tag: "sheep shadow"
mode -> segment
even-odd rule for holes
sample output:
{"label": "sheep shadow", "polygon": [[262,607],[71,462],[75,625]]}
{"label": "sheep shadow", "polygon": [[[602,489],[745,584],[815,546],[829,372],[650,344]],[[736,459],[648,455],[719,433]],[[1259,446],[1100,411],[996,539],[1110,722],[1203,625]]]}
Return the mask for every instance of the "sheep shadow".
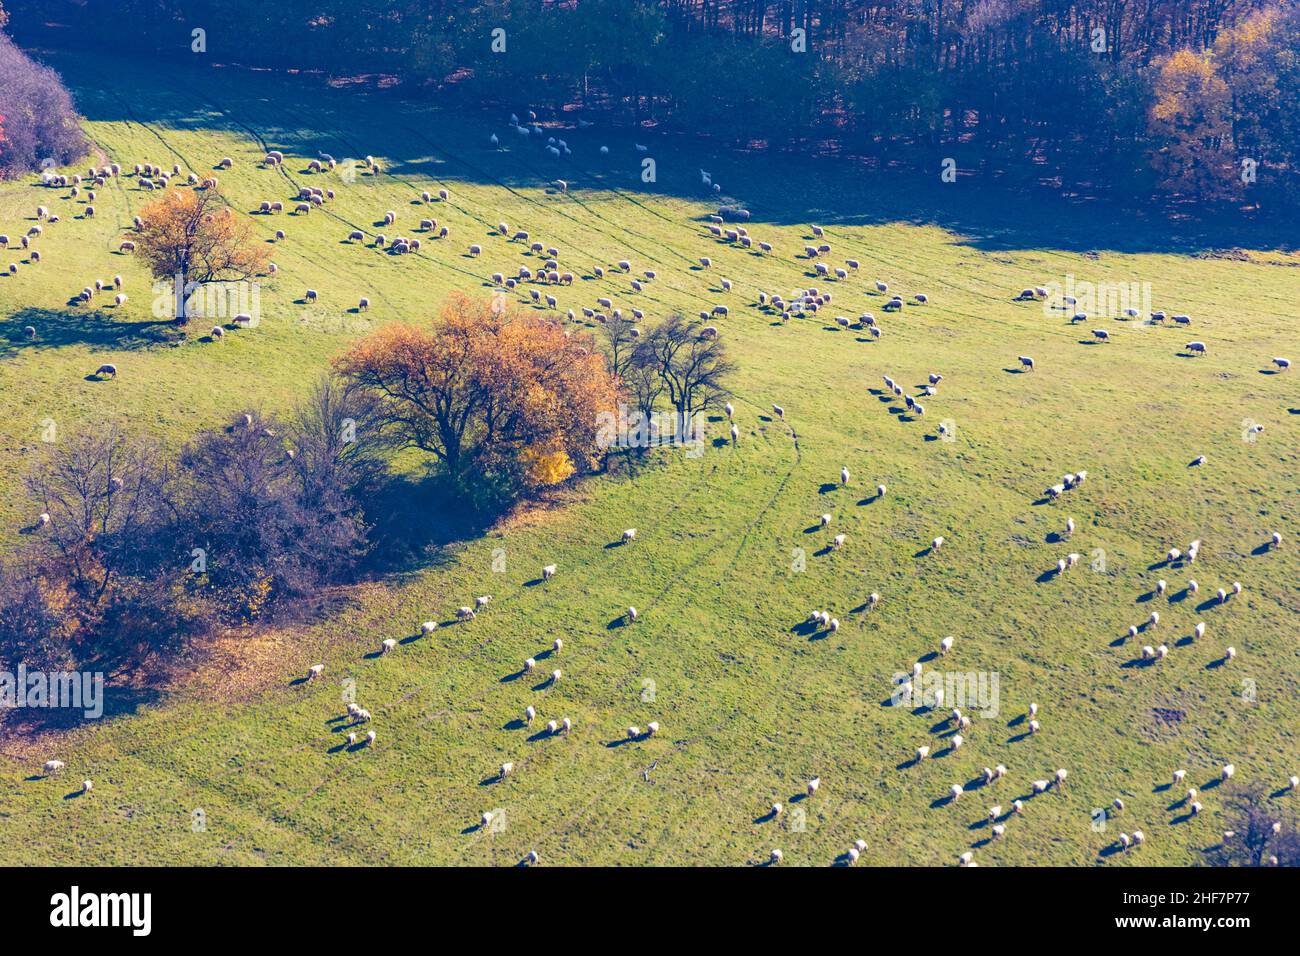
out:
{"label": "sheep shadow", "polygon": [[1121,664],[1121,668],[1125,669],[1140,668],[1148,668],[1156,663],[1156,659],[1145,659],[1138,657]]}
{"label": "sheep shadow", "polygon": [[1043,572],[1037,576],[1036,581],[1038,583],[1045,583],[1059,576],[1061,572],[1058,571],[1057,568],[1053,567]]}
{"label": "sheep shadow", "polygon": [[1170,820],[1170,825],[1178,825],[1192,820],[1195,815],[1192,811],[1186,813],[1175,817]]}
{"label": "sheep shadow", "polygon": [[1100,860],[1122,852],[1124,848],[1119,842],[1113,842],[1099,851],[1098,856]]}
{"label": "sheep shadow", "polygon": [[929,805],[931,809],[939,809],[956,801],[952,794],[932,801]]}
{"label": "sheep shadow", "polygon": [[514,673],[503,676],[499,681],[499,683],[504,684],[512,683],[521,679],[529,672],[526,670],[522,669]]}
{"label": "sheep shadow", "polygon": [[66,801],[77,799],[86,795],[86,791],[82,789],[77,789],[64,795],[62,799]]}
{"label": "sheep shadow", "polygon": [[1253,556],[1260,556],[1268,553],[1271,549],[1271,543],[1263,543],[1255,548],[1249,553]]}
{"label": "sheep shadow", "polygon": [[606,742],[604,746],[610,749],[614,749],[629,744],[637,742],[643,739],[645,735],[641,734],[634,738],[628,737],[619,738]]}
{"label": "sheep shadow", "polygon": [[818,490],[819,494],[826,494],[835,491],[839,486],[833,482],[825,482],[819,486]]}
{"label": "sheep shadow", "polygon": [[1185,588],[1169,597],[1169,603],[1180,603],[1187,600],[1192,593],[1189,588]]}
{"label": "sheep shadow", "polygon": [[922,558],[930,555],[934,551],[933,547],[927,547],[913,554],[913,558]]}
{"label": "sheep shadow", "polygon": [[1007,743],[1012,744],[1020,742],[1027,739],[1032,736],[1031,732],[1028,731],[1008,738]]}
{"label": "sheep shadow", "polygon": [[527,738],[527,742],[536,742],[552,736],[552,733],[544,727],[542,729]]}
{"label": "sheep shadow", "polygon": [[549,676],[531,688],[535,692],[542,692],[552,686],[553,680]]}
{"label": "sheep shadow", "polygon": [[531,588],[538,586],[545,583],[545,579],[540,577],[524,582],[523,586]]}
{"label": "sheep shadow", "polygon": [[610,621],[606,626],[607,630],[614,630],[629,626],[630,622],[629,615],[625,614],[616,617]]}
{"label": "sheep shadow", "polygon": [[1204,612],[1220,605],[1221,603],[1217,597],[1212,597],[1203,602],[1196,607],[1197,612]]}
{"label": "sheep shadow", "polygon": [[866,506],[878,502],[883,496],[878,494],[861,499],[857,503],[858,506]]}

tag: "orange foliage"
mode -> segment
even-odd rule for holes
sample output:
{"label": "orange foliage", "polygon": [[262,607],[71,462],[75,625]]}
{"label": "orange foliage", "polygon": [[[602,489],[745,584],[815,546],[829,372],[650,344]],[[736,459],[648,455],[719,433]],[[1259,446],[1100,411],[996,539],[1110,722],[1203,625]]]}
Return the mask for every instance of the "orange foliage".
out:
{"label": "orange foliage", "polygon": [[399,324],[386,326],[361,340],[336,361],[336,369],[380,398],[385,407],[387,425],[403,443],[433,453],[457,480],[473,468],[508,468],[526,485],[554,484],[598,462],[596,431],[599,413],[615,409],[619,387],[589,338],[572,334],[555,321],[514,310],[496,311],[490,303],[455,294],[445,304],[439,320],[427,327]]}
{"label": "orange foliage", "polygon": [[224,204],[216,189],[171,192],[147,206],[139,213],[142,223],[137,241],[139,252],[148,263],[155,277],[167,279],[179,274],[185,281],[200,282],[247,279],[266,271],[270,253],[257,238],[253,226]]}

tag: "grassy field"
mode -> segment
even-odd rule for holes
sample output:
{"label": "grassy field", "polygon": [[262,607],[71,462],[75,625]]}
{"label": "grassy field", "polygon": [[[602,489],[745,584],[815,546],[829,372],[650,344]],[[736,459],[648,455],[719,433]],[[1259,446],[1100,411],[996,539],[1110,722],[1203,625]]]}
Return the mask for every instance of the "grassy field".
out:
{"label": "grassy field", "polygon": [[[241,213],[316,183],[339,195],[311,216],[250,217],[275,246],[279,275],[261,291],[262,325],[209,343],[199,326],[180,344],[158,343],[148,275],[116,246],[149,196],[129,176],[110,182],[85,220],[82,201],[26,182],[0,184],[0,232],[20,236],[40,203],[63,217],[37,243],[47,260],[0,277],[0,541],[30,522],[16,486],[49,418],[64,435],[116,418],[175,445],[247,405],[277,411],[301,395],[350,340],[387,320],[426,320],[452,289],[488,294],[487,275],[533,261],[491,230],[500,219],[555,247],[580,280],[558,293],[562,310],[606,296],[655,318],[730,304],[719,325],[736,361],[737,444],[715,422],[703,456],[663,453],[635,474],[586,482],[564,507],[535,512],[452,548],[415,572],[363,588],[319,623],[247,639],[240,666],[187,683],[127,714],[38,745],[6,741],[0,775],[1,863],[515,864],[532,848],[554,864],[752,864],[780,846],[788,864],[831,865],[859,836],[870,842],[864,864],[943,865],[973,846],[983,865],[1192,865],[1219,839],[1222,799],[1211,787],[1193,820],[1163,786],[1177,766],[1200,788],[1225,762],[1274,791],[1300,769],[1297,373],[1265,374],[1274,355],[1296,355],[1300,256],[1247,229],[1204,236],[1190,225],[1045,197],[1008,200],[969,178],[924,181],[843,161],[739,154],[689,141],[564,128],[573,156],[557,161],[498,122],[355,89],[322,90],[306,78],[162,67],[160,76],[82,55],[48,58],[73,89],[101,162],[177,164],[205,176],[226,155],[221,190]],[[952,634],[956,647],[926,668],[999,675],[997,714],[975,719],[960,752],[949,751],[947,715],[887,706],[892,680]],[[1067,282],[1149,283],[1152,308],[1191,314],[1191,329],[1154,327],[1105,314],[1073,326],[1063,310],[1011,300],[1022,287]],[[717,242],[705,229],[716,202],[699,183],[701,166],[752,212],[751,234],[776,246],[768,257]],[[404,258],[343,241],[351,229],[411,235],[422,216],[449,226],[451,236]],[[1001,842],[988,843],[987,807],[1021,797],[1060,766],[1071,771],[1066,789],[1030,799]],[[814,284],[835,294],[827,310],[782,324],[756,298]],[[812,221],[824,225],[833,263],[862,262],[846,281],[816,280],[802,254]],[[375,747],[343,747],[343,679],[374,714]],[[66,304],[85,284],[122,273],[131,300],[120,309]],[[382,175],[304,174],[317,151],[384,162]],[[914,396],[930,371],[945,377],[919,419],[881,389],[888,374]],[[495,598],[478,620],[413,639],[419,621],[445,618],[479,593]],[[562,635],[558,686],[518,672]],[[660,275],[637,295],[625,277],[591,272],[622,258]],[[943,804],[948,788],[1002,762],[1008,778]],[[887,315],[873,280],[931,301]],[[1158,567],[1167,548],[1205,541],[1195,569]],[[885,331],[878,341],[832,320],[873,311]],[[1041,490],[1081,468],[1088,482],[1048,505]],[[1120,830],[1144,829],[1148,844],[1126,854],[1104,853]],[[840,619],[839,633],[810,632],[800,624],[819,607]],[[1089,814],[1118,796],[1127,809],[1098,833]],[[649,144],[658,182],[643,184],[634,140]],[[656,720],[658,737],[623,743],[624,728]],[[1139,667],[1140,646],[1166,642],[1168,659]],[[1156,607],[1163,618],[1153,633],[1122,639]],[[1245,593],[1220,607],[1204,600],[1236,580]],[[271,147],[287,153],[283,171],[256,165]],[[575,723],[569,737],[536,732],[566,715]],[[1083,554],[1079,569],[1047,575],[1068,551]],[[67,761],[63,778],[39,778],[48,756]],[[297,681],[314,660],[326,661],[327,681]],[[116,381],[86,380],[104,360],[118,365]],[[1037,701],[1042,732],[1025,734],[1024,712]],[[505,827],[482,830],[480,814],[503,809]],[[419,194],[442,187],[452,199],[424,207]],[[1210,345],[1204,358],[1180,354],[1193,338]],[[385,637],[404,640],[394,655],[373,655]],[[610,547],[625,527],[640,529],[633,545]],[[1285,536],[1281,550],[1259,549],[1275,529]],[[533,582],[551,561],[560,573],[544,586]],[[397,229],[375,226],[389,208],[399,214]],[[1057,540],[1068,515],[1078,524],[1071,541]],[[1033,355],[1037,371],[1020,373],[1016,356]],[[794,802],[813,775],[822,791]],[[922,743],[939,756],[910,763]],[[628,604],[642,619],[620,627]],[[1205,638],[1183,641],[1203,619]]]}

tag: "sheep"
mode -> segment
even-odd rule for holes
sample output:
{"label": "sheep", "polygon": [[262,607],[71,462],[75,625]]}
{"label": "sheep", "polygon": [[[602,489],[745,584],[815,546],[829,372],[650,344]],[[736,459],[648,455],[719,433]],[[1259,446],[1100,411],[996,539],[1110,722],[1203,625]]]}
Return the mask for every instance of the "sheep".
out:
{"label": "sheep", "polygon": [[1024,808],[1024,804],[1022,800],[1017,799],[1012,802],[1013,811],[1012,812],[1016,814],[1021,814]]}
{"label": "sheep", "polygon": [[1216,590],[1216,602],[1221,604],[1227,601],[1227,593],[1222,587]]}
{"label": "sheep", "polygon": [[45,762],[43,766],[43,770],[46,775],[56,776],[65,768],[65,764],[62,760],[52,759]]}
{"label": "sheep", "polygon": [[1050,782],[1045,779],[1032,781],[1031,789],[1034,794],[1040,794],[1046,792],[1050,786]]}
{"label": "sheep", "polygon": [[1241,595],[1243,588],[1240,582],[1234,582],[1232,586],[1232,593],[1235,595]]}
{"label": "sheep", "polygon": [[962,786],[958,784],[954,784],[949,788],[950,800],[952,802],[958,802],[964,791]]}
{"label": "sheep", "polygon": [[553,642],[552,649],[554,653],[558,655],[562,651],[564,644],[562,638],[557,638]]}
{"label": "sheep", "polygon": [[739,433],[738,425],[732,424],[730,431],[731,440],[734,444],[737,441]]}
{"label": "sheep", "polygon": [[624,531],[621,537],[622,543],[626,544],[635,539],[637,532],[637,528],[629,528]]}
{"label": "sheep", "polygon": [[970,851],[966,851],[959,856],[958,861],[958,865],[962,867],[967,867],[975,865],[973,859],[973,853]]}
{"label": "sheep", "polygon": [[939,654],[942,655],[946,654],[952,647],[954,642],[954,637],[948,636],[941,640],[938,650]]}
{"label": "sheep", "polygon": [[525,721],[526,725],[531,725],[536,716],[536,711],[534,706],[530,705],[525,708]]}
{"label": "sheep", "polygon": [[570,718],[566,717],[561,720],[561,733],[567,734],[571,731],[572,725]]}
{"label": "sheep", "polygon": [[629,622],[635,623],[638,618],[638,613],[636,607],[629,607],[628,610],[627,615]]}
{"label": "sheep", "polygon": [[1228,781],[1235,773],[1235,768],[1233,764],[1226,764],[1221,771],[1221,781],[1224,782]]}
{"label": "sheep", "polygon": [[1029,731],[1031,735],[1036,735],[1041,729],[1039,721],[1035,720],[1030,720],[1028,724]]}
{"label": "sheep", "polygon": [[960,749],[964,742],[964,738],[959,734],[955,734],[951,739],[951,747],[953,751]]}
{"label": "sheep", "polygon": [[919,762],[924,760],[929,756],[930,750],[930,746],[922,746],[916,749],[916,761]]}
{"label": "sheep", "polygon": [[1128,849],[1132,844],[1132,839],[1127,833],[1121,832],[1118,839],[1119,845],[1124,849]]}
{"label": "sheep", "polygon": [[308,302],[315,302],[318,297],[318,293],[314,290],[308,288],[305,292],[304,297]]}
{"label": "sheep", "polygon": [[1277,366],[1280,371],[1284,371],[1290,368],[1291,364],[1290,359],[1279,357],[1274,357],[1271,362]]}
{"label": "sheep", "polygon": [[562,676],[562,671],[559,669],[555,669],[557,670],[552,671],[550,679],[552,684],[557,684]]}
{"label": "sheep", "polygon": [[523,667],[524,672],[532,672],[536,667],[536,662],[535,658],[530,657],[525,660]]}
{"label": "sheep", "polygon": [[504,779],[510,775],[514,770],[514,766],[513,762],[506,762],[501,765],[499,773],[499,778]]}
{"label": "sheep", "polygon": [[1099,340],[1104,342],[1109,341],[1110,337],[1108,331],[1103,329],[1092,329],[1092,335]]}
{"label": "sheep", "polygon": [[1271,544],[1273,548],[1280,547],[1282,538],[1281,534],[1278,532],[1273,532],[1271,535]]}
{"label": "sheep", "polygon": [[1154,648],[1148,645],[1143,647],[1141,653],[1142,660],[1154,660],[1156,653]]}
{"label": "sheep", "polygon": [[828,513],[820,515],[820,527],[824,529],[829,526],[832,520],[832,515]]}
{"label": "sheep", "polygon": [[1187,344],[1185,347],[1188,352],[1194,354],[1204,355],[1208,352],[1205,343],[1200,341],[1195,341]]}
{"label": "sheep", "polygon": [[445,189],[440,189],[438,192],[438,199],[445,202],[449,200],[449,192]]}
{"label": "sheep", "polygon": [[99,366],[94,373],[96,377],[101,377],[105,375],[115,378],[117,373],[116,365],[107,363]]}
{"label": "sheep", "polygon": [[1035,364],[1032,357],[1021,355],[1023,356],[1018,356],[1018,360],[1023,368],[1024,367],[1031,371],[1035,370]]}
{"label": "sheep", "polygon": [[1193,594],[1198,593],[1199,589],[1199,583],[1195,580],[1189,580],[1187,586],[1188,591]]}
{"label": "sheep", "polygon": [[124,293],[119,293],[115,296],[114,301],[115,307],[120,307],[128,301],[128,296]]}
{"label": "sheep", "polygon": [[999,778],[1005,777],[1008,771],[1005,765],[999,764],[994,768],[996,777]]}
{"label": "sheep", "polygon": [[808,781],[806,789],[808,798],[814,796],[820,788],[821,782],[819,777],[815,777]]}
{"label": "sheep", "polygon": [[944,536],[939,536],[933,539],[931,547],[932,551],[937,551],[942,548],[944,541]]}
{"label": "sheep", "polygon": [[307,680],[313,680],[323,676],[325,666],[322,662],[309,667],[307,676]]}
{"label": "sheep", "polygon": [[471,257],[476,257],[480,255],[482,251],[481,246],[474,244],[469,246],[468,253]]}
{"label": "sheep", "polygon": [[[771,864],[774,865],[779,864],[783,858],[783,852],[779,849],[773,849],[770,854],[769,859]],[[602,153],[606,153],[608,151],[607,147],[601,147]]]}
{"label": "sheep", "polygon": [[397,644],[396,640],[392,638],[388,638],[381,642],[380,653],[383,654],[387,654],[396,648]]}
{"label": "sheep", "polygon": [[542,577],[544,581],[548,581],[553,577],[554,577],[557,571],[557,565],[551,564],[542,568]]}
{"label": "sheep", "polygon": [[873,592],[869,595],[868,604],[869,609],[873,609],[880,603],[880,594]]}

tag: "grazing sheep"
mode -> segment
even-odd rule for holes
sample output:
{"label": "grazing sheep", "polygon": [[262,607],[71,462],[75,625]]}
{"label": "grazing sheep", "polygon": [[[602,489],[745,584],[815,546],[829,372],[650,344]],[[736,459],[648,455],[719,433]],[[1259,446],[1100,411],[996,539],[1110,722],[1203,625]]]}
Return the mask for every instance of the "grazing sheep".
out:
{"label": "grazing sheep", "polygon": [[930,746],[922,746],[916,749],[916,760],[919,762],[924,760],[929,756],[930,750]]}
{"label": "grazing sheep", "polygon": [[308,671],[307,680],[313,680],[322,676],[324,671],[324,663],[311,665]]}
{"label": "grazing sheep", "polygon": [[[779,849],[773,849],[770,854],[769,860],[772,865],[779,864],[783,858],[783,852]],[[607,152],[607,147],[601,147],[602,152]]]}
{"label": "grazing sheep", "polygon": [[940,536],[933,539],[931,547],[932,551],[937,551],[941,549],[944,542],[944,536]]}
{"label": "grazing sheep", "polygon": [[820,527],[824,529],[832,522],[832,515],[827,513],[820,516]]}
{"label": "grazing sheep", "polygon": [[1196,342],[1191,342],[1186,345],[1186,350],[1194,355],[1196,354],[1203,355],[1207,353],[1207,349],[1205,343],[1200,341],[1194,341]]}
{"label": "grazing sheep", "polygon": [[1225,782],[1233,776],[1235,772],[1235,767],[1231,764],[1226,764],[1221,771],[1221,781]]}
{"label": "grazing sheep", "polygon": [[550,680],[552,684],[557,684],[562,676],[562,671],[559,669],[555,669],[551,674]]}
{"label": "grazing sheep", "polygon": [[887,491],[887,486],[884,484],[879,484],[877,487],[877,497],[884,497]]}
{"label": "grazing sheep", "polygon": [[1278,532],[1273,532],[1271,535],[1271,543],[1274,548],[1280,547],[1282,538],[1281,534]]}
{"label": "grazing sheep", "polygon": [[633,623],[637,621],[638,617],[638,613],[636,607],[629,607],[627,614],[628,620]]}
{"label": "grazing sheep", "polygon": [[1022,366],[1033,372],[1035,368],[1035,364],[1032,357],[1021,355],[1023,356],[1018,356],[1018,360]]}
{"label": "grazing sheep", "polygon": [[514,768],[513,762],[506,762],[501,765],[499,773],[499,777],[503,779],[509,776],[513,772]]}
{"label": "grazing sheep", "polygon": [[558,655],[561,651],[563,647],[563,642],[562,638],[556,638],[553,643],[552,648],[553,652]]}
{"label": "grazing sheep", "polygon": [[318,294],[315,290],[309,289],[305,291],[304,298],[310,302],[314,302],[318,299]]}
{"label": "grazing sheep", "polygon": [[939,654],[942,655],[946,654],[952,647],[954,642],[954,637],[948,636],[941,640],[938,650]]}
{"label": "grazing sheep", "polygon": [[542,577],[544,581],[548,581],[557,573],[557,565],[551,564],[542,568]]}
{"label": "grazing sheep", "polygon": [[1272,363],[1277,366],[1280,371],[1284,371],[1290,368],[1291,364],[1290,359],[1279,357],[1272,358]]}
{"label": "grazing sheep", "polygon": [[116,307],[120,307],[127,302],[128,298],[127,294],[123,293],[118,293],[115,297],[114,302]]}
{"label": "grazing sheep", "polygon": [[624,544],[628,543],[635,539],[637,532],[637,528],[628,528],[622,534],[621,539]]}
{"label": "grazing sheep", "polygon": [[1206,628],[1205,622],[1198,622],[1194,628],[1193,634],[1195,639],[1199,639],[1204,636]]}
{"label": "grazing sheep", "polygon": [[530,672],[536,668],[536,662],[535,658],[529,657],[524,661],[523,670],[526,672]]}
{"label": "grazing sheep", "polygon": [[960,749],[964,742],[964,738],[959,734],[955,734],[951,739],[951,747],[953,751]]}
{"label": "grazing sheep", "polygon": [[1043,779],[1032,781],[1031,789],[1034,794],[1040,794],[1046,792],[1050,786],[1050,781]]}
{"label": "grazing sheep", "polygon": [[396,648],[398,642],[394,639],[390,638],[381,642],[380,654],[387,654]]}
{"label": "grazing sheep", "polygon": [[1225,664],[1235,659],[1237,653],[1235,647],[1230,646],[1225,651],[1224,660]]}
{"label": "grazing sheep", "polygon": [[525,723],[530,726],[536,716],[536,711],[534,706],[530,705],[525,708]]}
{"label": "grazing sheep", "polygon": [[1153,660],[1156,655],[1155,649],[1149,645],[1143,647],[1141,654],[1143,660]]}
{"label": "grazing sheep", "polygon": [[966,851],[959,856],[958,861],[958,865],[961,867],[967,867],[974,866],[973,855],[972,851]]}
{"label": "grazing sheep", "polygon": [[214,340],[223,338],[225,334],[224,328],[220,326],[215,326],[210,330],[210,335]]}
{"label": "grazing sheep", "polygon": [[43,766],[43,770],[46,775],[56,776],[64,769],[65,765],[63,761],[56,759],[52,759],[45,762]]}
{"label": "grazing sheep", "polygon": [[99,366],[94,373],[97,378],[106,375],[116,378],[117,370],[115,365],[106,363]]}
{"label": "grazing sheep", "polygon": [[808,781],[807,788],[807,797],[811,797],[815,795],[821,786],[821,782],[819,777],[815,777]]}
{"label": "grazing sheep", "polygon": [[1030,734],[1035,736],[1040,730],[1040,723],[1036,720],[1030,720],[1028,726]]}
{"label": "grazing sheep", "polygon": [[958,801],[964,792],[962,786],[958,784],[954,784],[949,788],[950,800],[954,802]]}

